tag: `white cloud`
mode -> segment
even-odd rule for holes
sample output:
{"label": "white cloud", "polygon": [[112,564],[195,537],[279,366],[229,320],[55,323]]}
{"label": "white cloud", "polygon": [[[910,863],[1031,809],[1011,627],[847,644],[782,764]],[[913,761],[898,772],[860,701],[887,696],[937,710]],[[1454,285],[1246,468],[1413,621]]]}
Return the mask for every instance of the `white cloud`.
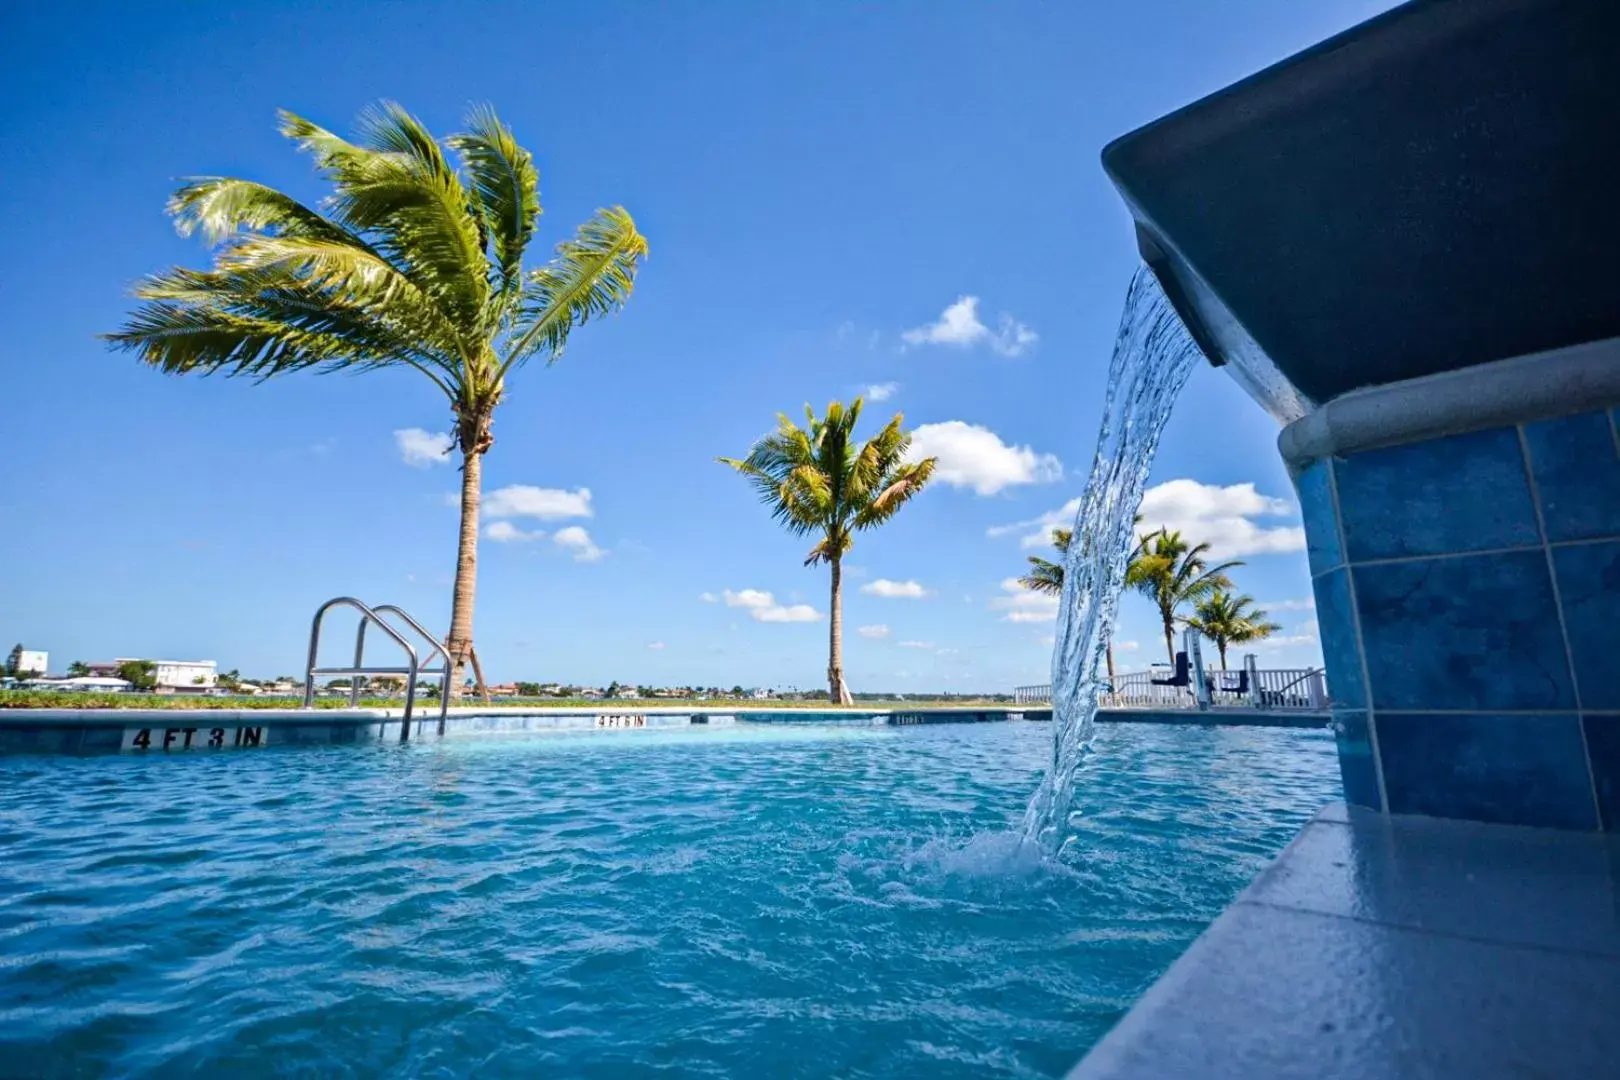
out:
{"label": "white cloud", "polygon": [[864,397],[869,401],[875,403],[882,402],[892,398],[899,388],[899,384],[894,382],[869,385],[865,390]]}
{"label": "white cloud", "polygon": [[655,641],[647,644],[646,649],[653,651],[662,651],[667,647],[663,641]]}
{"label": "white cloud", "polygon": [[1266,651],[1298,646],[1307,647],[1320,645],[1318,627],[1314,621],[1296,626],[1291,633],[1272,636],[1258,641],[1245,643],[1240,646],[1230,646],[1231,650],[1239,653],[1249,651]]}
{"label": "white cloud", "polygon": [[524,531],[508,521],[498,520],[486,526],[484,532],[485,537],[492,541],[505,543],[533,541],[544,539],[547,534],[544,530]]}
{"label": "white cloud", "polygon": [[1007,612],[1003,617],[1007,622],[1020,623],[1046,622],[1055,620],[1060,604],[1058,597],[1032,591],[1021,585],[1015,577],[1002,580],[1001,587],[1006,595],[993,598],[990,602],[991,609]]}
{"label": "white cloud", "polygon": [[545,521],[575,517],[589,518],[593,516],[591,491],[583,487],[574,491],[545,488],[528,485],[510,485],[485,494],[482,506],[483,513],[490,518],[534,517]]}
{"label": "white cloud", "polygon": [[1268,612],[1279,611],[1294,611],[1315,610],[1316,606],[1314,597],[1309,596],[1301,598],[1262,602],[1256,605],[1260,609]]}
{"label": "white cloud", "polygon": [[1250,519],[1297,516],[1297,510],[1289,500],[1260,495],[1252,482],[1221,487],[1181,477],[1155,486],[1145,492],[1141,506],[1143,533],[1164,526],[1179,532],[1191,543],[1209,542],[1211,558],[1220,559],[1303,550],[1306,543],[1302,526],[1263,526]]}
{"label": "white cloud", "polygon": [[915,580],[908,580],[903,582],[880,578],[860,586],[860,593],[886,598],[922,598],[929,595],[928,590]]}
{"label": "white cloud", "polygon": [[706,592],[701,593],[699,599],[705,603],[717,603],[719,598],[712,592],[704,591]]}
{"label": "white cloud", "polygon": [[841,342],[847,339],[854,333],[856,328],[854,322],[850,320],[845,320],[838,326],[835,336],[837,340]]}
{"label": "white cloud", "polygon": [[594,543],[587,530],[580,526],[570,526],[557,531],[553,538],[554,543],[571,552],[575,561],[582,562],[592,562],[598,560],[606,553]]}
{"label": "white cloud", "polygon": [[[1140,509],[1144,518],[1137,532],[1144,534],[1157,531],[1161,526],[1180,532],[1189,543],[1209,542],[1211,559],[1239,558],[1250,555],[1294,552],[1304,548],[1304,529],[1299,526],[1258,524],[1253,518],[1294,517],[1299,513],[1292,502],[1259,494],[1252,482],[1227,486],[1207,485],[1188,478],[1178,478],[1150,487],[1144,494]],[[991,538],[1022,532],[1021,547],[1034,548],[1049,545],[1053,529],[1072,527],[1082,502],[1078,496],[1057,509],[1031,519],[990,528],[987,533]],[[1290,606],[1300,601],[1286,601],[1278,605],[1280,610],[1305,610]]]}
{"label": "white cloud", "polygon": [[1140,645],[1139,641],[1130,640],[1126,641],[1113,642],[1113,647],[1116,652],[1132,652],[1140,650]]}
{"label": "white cloud", "polygon": [[745,589],[737,591],[726,589],[722,593],[726,606],[747,609],[752,618],[761,622],[807,622],[819,620],[822,615],[807,604],[784,605],[778,604],[770,592],[754,589]]}
{"label": "white cloud", "polygon": [[901,641],[897,643],[899,647],[908,648],[930,650],[934,649],[934,643],[923,641],[909,640],[907,641]]}
{"label": "white cloud", "polygon": [[422,468],[449,463],[453,441],[450,434],[430,432],[420,428],[394,430],[394,437],[403,462],[413,467]]}
{"label": "white cloud", "polygon": [[873,639],[881,639],[886,637],[890,634],[890,629],[887,625],[881,624],[876,624],[872,625],[865,625],[858,628],[857,633],[864,638]]}
{"label": "white cloud", "polygon": [[1038,453],[1028,446],[1009,446],[989,429],[957,420],[922,425],[914,430],[908,458],[913,461],[931,457],[939,458],[934,475],[940,481],[957,487],[970,487],[980,496],[992,495],[1011,485],[1051,482],[1062,478],[1062,464],[1055,455]]}
{"label": "white cloud", "polygon": [[978,316],[979,297],[962,296],[944,310],[936,322],[905,331],[900,335],[907,345],[944,345],[965,348],[986,342],[998,355],[1017,357],[1038,340],[1038,334],[1027,325],[1004,313],[998,318],[997,327],[993,332]]}

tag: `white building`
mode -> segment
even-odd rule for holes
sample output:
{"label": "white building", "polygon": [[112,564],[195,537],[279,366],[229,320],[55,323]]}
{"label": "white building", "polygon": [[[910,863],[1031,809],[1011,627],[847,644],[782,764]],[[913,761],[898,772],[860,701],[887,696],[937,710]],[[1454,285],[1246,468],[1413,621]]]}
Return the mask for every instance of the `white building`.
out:
{"label": "white building", "polygon": [[[158,690],[201,690],[214,688],[216,681],[217,661],[188,661],[156,660],[150,662],[155,665],[154,676]],[[119,658],[114,661],[115,665],[127,662],[129,658]]]}
{"label": "white building", "polygon": [[23,649],[16,653],[18,660],[16,668],[17,675],[20,677],[26,673],[32,673],[42,676],[48,673],[48,652],[43,650],[29,650]]}

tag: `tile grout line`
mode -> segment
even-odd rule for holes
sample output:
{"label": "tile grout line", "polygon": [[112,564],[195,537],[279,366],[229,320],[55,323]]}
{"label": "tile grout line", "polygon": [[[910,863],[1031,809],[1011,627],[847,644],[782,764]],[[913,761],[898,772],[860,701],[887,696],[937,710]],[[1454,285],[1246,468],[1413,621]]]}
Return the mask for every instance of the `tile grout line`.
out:
{"label": "tile grout line", "polygon": [[1577,957],[1620,966],[1620,957],[1609,953],[1587,951],[1573,947],[1563,947],[1485,937],[1438,930],[1340,912],[1323,910],[1268,900],[1251,899],[1241,896],[1233,903],[1234,907],[1240,904],[1271,910],[1351,922],[1366,926],[1416,935],[1498,948],[1515,949],[1566,957]]}
{"label": "tile grout line", "polygon": [[1345,533],[1333,456],[1323,460],[1328,479],[1334,526],[1339,542],[1350,607],[1350,615],[1356,652],[1356,660],[1363,680],[1364,712],[1370,748],[1372,753],[1380,811],[1386,815],[1391,814],[1373,704],[1373,693],[1369,670],[1367,666],[1357,591]]}
{"label": "tile grout line", "polygon": [[[1355,566],[1376,566],[1456,559],[1472,557],[1511,554],[1540,551],[1544,548],[1555,549],[1611,543],[1620,538],[1620,534],[1573,540],[1545,541],[1518,546],[1364,559],[1354,563]],[[1313,578],[1322,576],[1339,567],[1335,566],[1320,573],[1312,573]],[[1341,565],[1353,565],[1347,561]]]}
{"label": "tile grout line", "polygon": [[1538,530],[1542,539],[1545,562],[1549,575],[1562,642],[1577,714],[1577,729],[1580,737],[1589,785],[1589,789],[1598,832],[1605,832],[1609,823],[1605,822],[1581,708],[1582,700],[1580,683],[1575,671],[1572,646],[1564,614],[1564,607],[1552,550],[1547,541],[1547,531],[1543,505],[1533,467],[1532,456],[1525,427],[1521,424],[1516,426],[1523,464],[1530,492]]}

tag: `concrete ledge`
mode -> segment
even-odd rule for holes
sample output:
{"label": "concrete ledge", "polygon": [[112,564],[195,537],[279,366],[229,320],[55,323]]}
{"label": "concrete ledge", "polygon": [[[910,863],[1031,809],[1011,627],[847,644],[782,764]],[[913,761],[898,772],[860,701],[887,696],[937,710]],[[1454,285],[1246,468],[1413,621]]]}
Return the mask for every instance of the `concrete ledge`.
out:
{"label": "concrete ledge", "polygon": [[1245,726],[1291,728],[1324,728],[1332,725],[1331,713],[1319,712],[1225,708],[1213,708],[1206,711],[1190,709],[1099,709],[1096,719],[1100,723],[1175,724],[1197,726]]}
{"label": "concrete ledge", "polygon": [[1553,351],[1512,358],[1430,376],[1356,390],[1333,399],[1283,429],[1277,442],[1284,461],[1293,469],[1322,458],[1620,406],[1620,339],[1609,339]]}
{"label": "concrete ledge", "polygon": [[1337,805],[1323,812],[1173,966],[1070,1074],[1070,1080],[1317,1078],[1388,1080],[1409,1077],[1613,1077],[1620,1051],[1620,839],[1603,835],[1374,814]]}

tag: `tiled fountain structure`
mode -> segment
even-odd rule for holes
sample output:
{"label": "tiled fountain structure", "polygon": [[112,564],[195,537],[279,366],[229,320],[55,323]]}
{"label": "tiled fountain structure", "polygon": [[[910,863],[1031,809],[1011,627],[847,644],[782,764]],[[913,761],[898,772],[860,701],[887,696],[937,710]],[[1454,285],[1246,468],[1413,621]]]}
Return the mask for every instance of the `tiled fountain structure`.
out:
{"label": "tiled fountain structure", "polygon": [[1620,344],[1620,5],[1610,0],[1416,0],[1116,141],[1103,157],[1137,222],[1140,247],[1198,343],[1284,425],[1279,445],[1301,499],[1347,804],[1322,814],[1076,1069],[1076,1077],[1620,1076]]}

